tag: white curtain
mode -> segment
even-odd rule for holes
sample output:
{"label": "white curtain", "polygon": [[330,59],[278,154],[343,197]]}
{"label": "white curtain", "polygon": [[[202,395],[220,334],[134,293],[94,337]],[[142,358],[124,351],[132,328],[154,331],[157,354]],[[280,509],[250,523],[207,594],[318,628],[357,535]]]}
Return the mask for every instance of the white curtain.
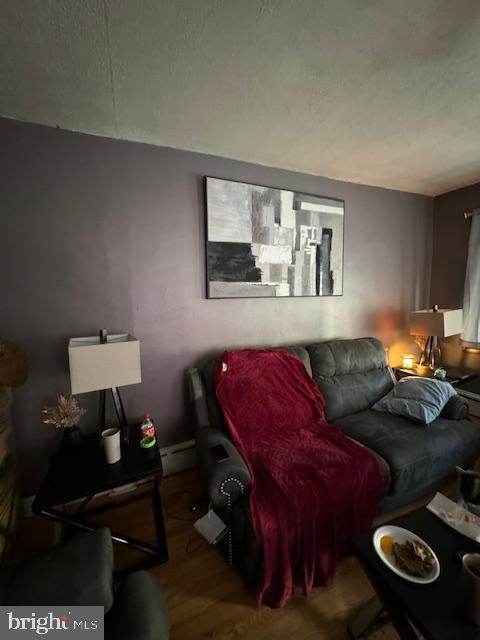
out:
{"label": "white curtain", "polygon": [[464,316],[463,322],[464,326],[462,340],[476,346],[480,345],[480,212],[476,212],[472,218],[469,242],[464,294],[464,302],[463,306]]}

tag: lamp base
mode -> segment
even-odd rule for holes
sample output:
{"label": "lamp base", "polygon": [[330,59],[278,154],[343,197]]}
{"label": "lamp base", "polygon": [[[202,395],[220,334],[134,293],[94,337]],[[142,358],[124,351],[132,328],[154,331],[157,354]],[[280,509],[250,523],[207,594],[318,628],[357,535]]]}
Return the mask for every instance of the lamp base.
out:
{"label": "lamp base", "polygon": [[71,427],[65,428],[63,434],[59,450],[61,454],[66,453],[71,453],[80,447],[82,439],[82,434],[78,426]]}
{"label": "lamp base", "polygon": [[433,371],[441,366],[441,353],[439,345],[437,336],[428,336],[426,342],[425,346],[420,358],[420,366],[425,366],[429,367]]}
{"label": "lamp base", "polygon": [[[127,446],[129,442],[129,429],[122,401],[119,390],[116,386],[110,389],[112,399],[122,436],[122,442]],[[106,390],[101,390],[99,400],[99,420],[100,432],[106,429]]]}

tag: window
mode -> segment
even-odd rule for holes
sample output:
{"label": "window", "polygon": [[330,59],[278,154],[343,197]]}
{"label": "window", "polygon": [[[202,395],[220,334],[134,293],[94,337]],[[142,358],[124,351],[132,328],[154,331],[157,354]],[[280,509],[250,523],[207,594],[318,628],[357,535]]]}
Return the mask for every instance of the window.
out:
{"label": "window", "polygon": [[465,282],[463,311],[464,311],[462,342],[465,349],[480,350],[480,209],[476,209],[473,213],[469,241],[467,265]]}

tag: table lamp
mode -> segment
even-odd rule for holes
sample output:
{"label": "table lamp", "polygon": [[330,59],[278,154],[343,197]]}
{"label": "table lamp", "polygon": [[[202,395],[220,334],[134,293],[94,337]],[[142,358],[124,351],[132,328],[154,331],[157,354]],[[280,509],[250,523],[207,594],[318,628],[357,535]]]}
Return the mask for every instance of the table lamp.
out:
{"label": "table lamp", "polygon": [[434,370],[441,365],[441,355],[438,338],[448,337],[462,333],[463,319],[463,313],[462,309],[439,309],[437,304],[431,309],[421,310],[410,313],[410,335],[425,336],[427,339],[420,358],[420,365],[429,367],[430,369]]}
{"label": "table lamp", "polygon": [[141,383],[141,371],[139,341],[130,334],[107,335],[107,331],[104,329],[99,332],[99,336],[78,338],[72,338],[68,345],[71,386],[71,391],[73,395],[95,391],[100,391],[99,410],[99,426],[102,431],[105,427],[106,391],[110,390],[114,406],[124,441],[128,443],[128,426],[120,394],[118,387]]}

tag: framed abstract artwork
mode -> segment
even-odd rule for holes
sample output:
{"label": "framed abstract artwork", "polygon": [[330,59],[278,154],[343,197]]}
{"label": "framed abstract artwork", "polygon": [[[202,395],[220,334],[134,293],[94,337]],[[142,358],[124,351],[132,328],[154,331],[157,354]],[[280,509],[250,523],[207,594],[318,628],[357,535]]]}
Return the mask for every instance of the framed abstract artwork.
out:
{"label": "framed abstract artwork", "polygon": [[246,183],[206,177],[206,239],[207,293],[210,298],[324,296],[343,295],[343,255],[344,201],[292,191],[261,186]]}

